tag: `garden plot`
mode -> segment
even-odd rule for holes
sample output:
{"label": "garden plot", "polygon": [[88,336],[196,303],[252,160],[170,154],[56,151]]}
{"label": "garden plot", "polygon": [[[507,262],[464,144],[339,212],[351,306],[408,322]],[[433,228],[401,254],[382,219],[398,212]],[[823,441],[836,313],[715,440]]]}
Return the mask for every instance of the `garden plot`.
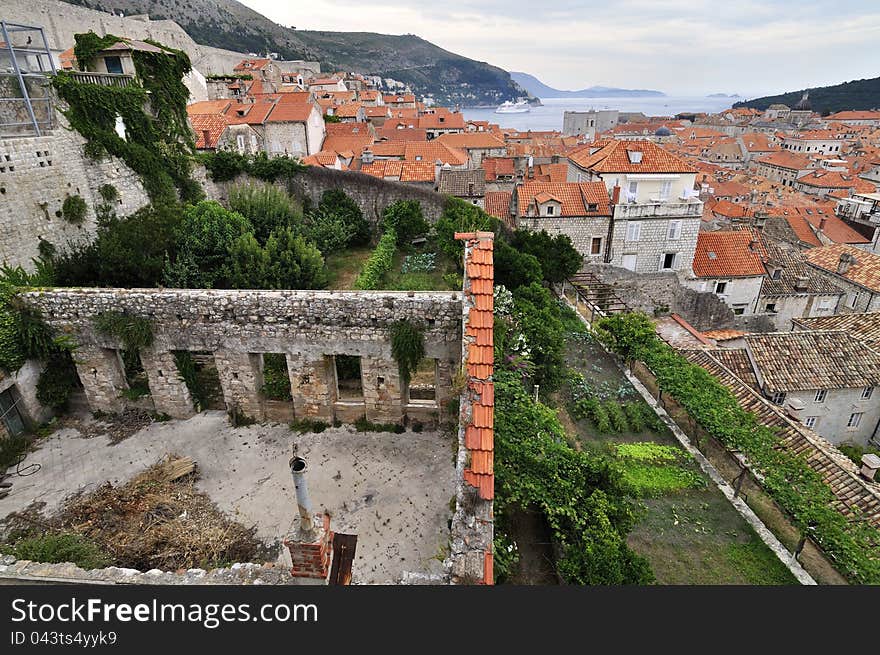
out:
{"label": "garden plot", "polygon": [[564,391],[568,427],[576,432],[577,446],[599,451],[613,458],[644,510],[643,517],[628,537],[629,546],[648,559],[659,584],[785,584],[795,582],[790,574],[719,491],[708,481],[690,455],[680,448],[674,437],[627,381],[614,360],[589,333],[569,336],[567,363],[571,370]]}

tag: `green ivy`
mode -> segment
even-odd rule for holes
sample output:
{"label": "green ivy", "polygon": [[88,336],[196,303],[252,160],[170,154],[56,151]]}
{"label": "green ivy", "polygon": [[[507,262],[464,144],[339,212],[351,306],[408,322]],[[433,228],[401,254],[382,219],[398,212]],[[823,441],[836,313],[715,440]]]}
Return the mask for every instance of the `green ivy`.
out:
{"label": "green ivy", "polygon": [[392,267],[397,244],[396,232],[392,229],[387,229],[381,237],[377,246],[366,262],[361,272],[355,280],[354,288],[358,290],[374,290],[379,288],[384,277]]}
{"label": "green ivy", "polygon": [[558,573],[570,584],[646,584],[655,580],[647,560],[627,547],[626,535],[636,522],[635,506],[626,497],[628,488],[619,469],[606,457],[572,448],[568,443],[565,431],[553,409],[531,399],[515,372],[500,369],[495,376],[495,458],[496,493],[494,508],[496,520],[495,552],[511,552],[507,538],[508,526],[516,509],[538,509],[544,516],[562,553],[557,562]]}
{"label": "green ivy", "polygon": [[607,343],[617,346],[620,355],[642,359],[656,378],[661,390],[674,398],[702,428],[728,448],[742,452],[748,459],[753,469],[763,477],[762,487],[791,517],[794,524],[802,530],[811,528],[811,536],[850,581],[865,584],[880,584],[880,560],[876,555],[880,532],[865,521],[849,519],[834,508],[834,496],[831,489],[803,457],[781,449],[778,436],[772,429],[762,424],[756,415],[742,408],[734,395],[705,369],[688,361],[653,334],[647,336],[643,327],[651,320],[643,314],[633,313],[600,320],[596,323]]}
{"label": "green ivy", "polygon": [[106,336],[118,339],[121,343],[124,350],[134,352],[142,348],[149,347],[153,341],[153,334],[151,325],[148,319],[114,311],[100,313],[94,317],[93,322],[98,331]]}
{"label": "green ivy", "polygon": [[[191,70],[189,59],[185,53],[150,42],[162,49],[163,53],[135,51],[132,54],[139,81],[126,87],[108,86],[81,82],[68,72],[60,71],[51,82],[68,107],[64,112],[71,126],[86,139],[85,153],[94,159],[109,154],[120,158],[139,175],[150,198],[155,202],[173,203],[178,196],[189,201],[198,199],[203,193],[191,176],[194,138],[187,119],[186,109],[189,93],[181,78]],[[81,67],[91,61],[97,52],[123,39],[110,35],[101,38],[91,33],[75,35],[77,58]],[[117,116],[121,117],[125,125],[126,139],[120,138],[115,129]]]}
{"label": "green ivy", "polygon": [[391,325],[391,335],[392,355],[397,363],[401,379],[404,384],[409,384],[412,376],[425,355],[424,336],[421,330],[416,327],[408,320],[399,320]]}
{"label": "green ivy", "polygon": [[221,150],[216,152],[199,154],[199,159],[210,173],[211,179],[217,182],[229,181],[241,174],[247,174],[267,182],[274,182],[280,179],[288,180],[306,168],[298,159],[286,156],[269,157],[266,153],[262,152],[252,155],[245,155],[230,151]]}
{"label": "green ivy", "polygon": [[195,411],[199,412],[206,408],[208,404],[208,393],[201,382],[192,356],[189,351],[173,351],[173,355],[178,373],[184,383],[189,391],[193,402]]}

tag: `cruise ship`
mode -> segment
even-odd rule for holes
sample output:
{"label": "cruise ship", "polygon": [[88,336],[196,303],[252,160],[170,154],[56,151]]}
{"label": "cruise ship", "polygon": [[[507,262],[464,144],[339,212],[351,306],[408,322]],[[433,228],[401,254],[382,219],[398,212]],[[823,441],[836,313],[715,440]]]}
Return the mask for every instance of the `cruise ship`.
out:
{"label": "cruise ship", "polygon": [[496,108],[495,113],[524,113],[530,111],[529,103],[525,100],[519,100],[515,103],[510,101],[506,101]]}

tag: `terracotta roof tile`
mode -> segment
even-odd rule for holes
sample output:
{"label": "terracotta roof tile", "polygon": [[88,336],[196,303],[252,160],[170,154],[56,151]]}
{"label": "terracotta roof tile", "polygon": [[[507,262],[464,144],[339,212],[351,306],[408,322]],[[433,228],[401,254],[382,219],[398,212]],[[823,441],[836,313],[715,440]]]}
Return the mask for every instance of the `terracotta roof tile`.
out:
{"label": "terracotta roof tile", "polygon": [[474,450],[471,454],[471,470],[476,473],[491,474],[493,473],[493,454],[491,451],[479,450]]}
{"label": "terracotta roof tile", "polygon": [[508,191],[486,191],[484,198],[485,211],[489,214],[497,218],[504,220],[509,220],[510,216],[510,205],[512,196],[512,192]]}
{"label": "terracotta roof tile", "polygon": [[760,242],[750,230],[723,230],[711,232],[699,231],[693,263],[693,271],[699,277],[744,277],[765,275],[766,271],[763,262],[764,249]]}
{"label": "terracotta roof tile", "polygon": [[855,260],[841,277],[876,292],[880,292],[880,256],[849,245],[835,245],[818,248],[812,248],[806,252],[806,259],[811,265],[837,275],[838,265],[842,255],[849,254]]}
{"label": "terracotta roof tile", "polygon": [[494,360],[494,354],[493,349],[490,344],[482,345],[473,342],[469,347],[468,358],[468,362],[475,364],[491,364]]}
{"label": "terracotta roof tile", "polygon": [[[692,173],[697,171],[683,159],[674,155],[651,141],[624,141],[612,140],[591,155],[589,146],[569,153],[569,160],[582,169],[594,171],[598,173]],[[637,163],[635,157],[627,154],[631,152],[641,152],[641,158]]]}
{"label": "terracotta roof tile", "polygon": [[[610,216],[610,201],[608,192],[604,182],[565,182],[561,183],[541,182],[527,182],[518,189],[517,200],[519,216],[537,215],[535,203],[543,203],[554,199],[561,204],[560,216],[564,217],[593,216]],[[591,205],[595,205],[595,209],[589,210]]]}
{"label": "terracotta roof tile", "polygon": [[494,326],[494,317],[491,312],[483,311],[476,308],[470,308],[468,323],[471,327],[478,328],[488,328]]}

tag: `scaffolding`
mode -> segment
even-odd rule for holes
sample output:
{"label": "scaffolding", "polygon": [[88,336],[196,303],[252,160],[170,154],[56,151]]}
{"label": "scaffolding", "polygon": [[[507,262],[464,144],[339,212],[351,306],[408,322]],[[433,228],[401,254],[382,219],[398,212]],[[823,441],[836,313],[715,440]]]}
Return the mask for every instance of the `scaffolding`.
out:
{"label": "scaffolding", "polygon": [[49,76],[57,73],[55,63],[42,27],[0,21],[0,109],[0,136],[40,136],[46,131],[52,129],[54,121],[54,112],[49,85]]}

